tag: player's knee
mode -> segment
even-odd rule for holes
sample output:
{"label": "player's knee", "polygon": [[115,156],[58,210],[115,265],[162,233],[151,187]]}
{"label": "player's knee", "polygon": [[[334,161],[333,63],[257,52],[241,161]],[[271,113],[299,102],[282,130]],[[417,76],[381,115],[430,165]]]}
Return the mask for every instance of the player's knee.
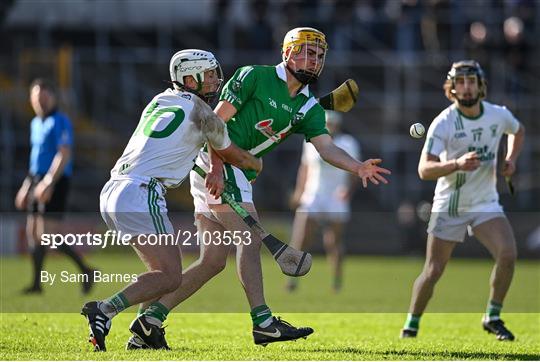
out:
{"label": "player's knee", "polygon": [[226,263],[226,258],[221,255],[210,254],[208,255],[203,256],[201,263],[203,264],[205,268],[212,276],[218,274],[225,269]]}
{"label": "player's knee", "polygon": [[497,257],[497,263],[501,265],[508,266],[512,266],[514,265],[517,258],[517,252],[513,249],[507,249],[509,250],[504,250],[499,253]]}
{"label": "player's knee", "polygon": [[163,293],[169,293],[173,292],[178,289],[181,285],[182,279],[182,274],[180,273],[163,273],[162,278]]}
{"label": "player's knee", "polygon": [[335,240],[333,238],[326,236],[324,237],[323,238],[323,245],[326,247],[333,247],[335,244]]}
{"label": "player's knee", "polygon": [[444,265],[440,264],[432,263],[433,264],[429,264],[427,268],[425,269],[424,274],[425,278],[430,282],[434,282],[433,283],[438,281],[442,275],[444,271]]}
{"label": "player's knee", "polygon": [[327,237],[323,239],[323,242],[324,246],[327,250],[338,251],[339,249],[339,244],[335,238],[333,237]]}

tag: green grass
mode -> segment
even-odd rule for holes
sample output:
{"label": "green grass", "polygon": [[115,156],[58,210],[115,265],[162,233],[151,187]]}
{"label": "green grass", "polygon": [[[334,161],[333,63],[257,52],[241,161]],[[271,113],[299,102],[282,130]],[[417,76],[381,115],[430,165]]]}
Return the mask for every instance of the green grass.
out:
{"label": "green grass", "polygon": [[[453,260],[439,284],[427,314],[423,318],[419,337],[415,340],[399,340],[398,335],[404,321],[412,282],[422,266],[423,258],[352,257],[347,260],[344,289],[339,295],[331,293],[327,266],[322,258],[316,258],[311,272],[303,278],[297,293],[291,295],[284,292],[284,279],[271,259],[265,257],[263,261],[267,301],[273,311],[295,325],[310,325],[316,332],[306,340],[270,345],[266,348],[254,346],[251,340],[249,310],[235,274],[233,259],[223,272],[168,317],[167,340],[174,350],[170,352],[147,351],[127,352],[123,347],[129,335],[127,328],[134,314],[129,311],[116,317],[107,341],[109,352],[94,354],[86,341],[87,327],[83,318],[77,312],[84,300],[107,297],[122,284],[99,284],[89,297],[80,296],[79,285],[67,283],[46,287],[43,296],[20,296],[19,291],[30,279],[29,262],[20,258],[4,258],[0,260],[0,360],[50,359],[55,360],[75,359],[134,360],[178,359],[187,360],[442,360],[540,360],[540,326],[539,287],[540,267],[537,262],[519,261],[514,282],[504,307],[503,316],[508,326],[517,335],[517,340],[510,343],[500,342],[480,329],[480,319],[486,303],[491,262],[487,260]],[[91,263],[106,272],[139,272],[143,269],[135,256],[130,254],[95,254],[90,257]],[[65,258],[52,256],[45,265],[48,271],[75,270]],[[185,265],[189,264],[193,258],[188,256]]]}
{"label": "green grass", "polygon": [[249,317],[245,314],[173,314],[168,320],[167,339],[174,350],[170,352],[148,351],[128,352],[123,349],[125,342],[129,336],[127,328],[132,316],[121,315],[115,319],[111,334],[107,340],[109,352],[103,353],[93,353],[85,338],[87,331],[83,317],[75,314],[17,314],[3,314],[0,329],[2,337],[0,348],[0,359],[30,360],[35,359],[62,360],[76,359],[85,360],[95,359],[116,360],[122,359],[213,360],[378,360],[386,359],[413,360],[493,359],[498,360],[539,360],[540,354],[539,317],[525,314],[506,314],[506,320],[518,337],[517,341],[511,343],[499,342],[479,329],[479,315],[469,314],[429,314],[424,317],[421,334],[417,340],[401,340],[396,337],[403,322],[403,314],[288,314],[283,316],[292,322],[309,324],[315,329],[316,333],[306,340],[270,345],[266,348],[254,346],[251,342]]}

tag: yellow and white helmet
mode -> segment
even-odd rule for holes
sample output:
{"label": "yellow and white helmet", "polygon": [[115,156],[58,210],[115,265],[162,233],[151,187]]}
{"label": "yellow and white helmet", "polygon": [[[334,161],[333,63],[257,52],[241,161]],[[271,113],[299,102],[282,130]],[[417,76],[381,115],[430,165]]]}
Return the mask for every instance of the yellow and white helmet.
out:
{"label": "yellow and white helmet", "polygon": [[[322,71],[328,46],[324,33],[314,28],[306,27],[300,27],[290,30],[284,37],[282,48],[282,57],[288,69],[294,76],[297,80],[304,84],[309,84],[315,82],[318,78]],[[322,53],[318,52],[315,55],[315,71],[310,71],[308,64],[308,45],[316,46]],[[294,56],[295,57],[301,54],[303,52],[305,63],[296,65],[293,70],[288,61]]]}

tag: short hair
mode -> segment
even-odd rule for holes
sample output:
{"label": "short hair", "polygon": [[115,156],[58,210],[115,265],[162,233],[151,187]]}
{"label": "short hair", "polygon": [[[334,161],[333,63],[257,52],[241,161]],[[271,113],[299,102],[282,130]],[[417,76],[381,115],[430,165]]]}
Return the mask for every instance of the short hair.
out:
{"label": "short hair", "polygon": [[44,78],[35,78],[31,83],[29,87],[29,91],[31,92],[34,87],[38,86],[43,89],[45,89],[55,96],[57,95],[57,89],[54,83],[50,79]]}

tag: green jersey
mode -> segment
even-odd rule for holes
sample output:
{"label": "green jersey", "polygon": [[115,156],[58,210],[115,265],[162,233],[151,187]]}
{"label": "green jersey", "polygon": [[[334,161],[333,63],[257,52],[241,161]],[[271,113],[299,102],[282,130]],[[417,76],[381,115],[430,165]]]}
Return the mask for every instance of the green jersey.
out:
{"label": "green jersey", "polygon": [[285,65],[282,63],[276,66],[268,66],[256,65],[239,68],[234,75],[226,84],[219,99],[229,102],[236,108],[237,112],[227,124],[229,135],[232,141],[241,148],[248,151],[256,157],[260,157],[269,152],[292,133],[303,134],[307,142],[314,137],[324,134],[328,134],[325,123],[325,113],[307,86],[295,97],[291,98],[287,86]]}

